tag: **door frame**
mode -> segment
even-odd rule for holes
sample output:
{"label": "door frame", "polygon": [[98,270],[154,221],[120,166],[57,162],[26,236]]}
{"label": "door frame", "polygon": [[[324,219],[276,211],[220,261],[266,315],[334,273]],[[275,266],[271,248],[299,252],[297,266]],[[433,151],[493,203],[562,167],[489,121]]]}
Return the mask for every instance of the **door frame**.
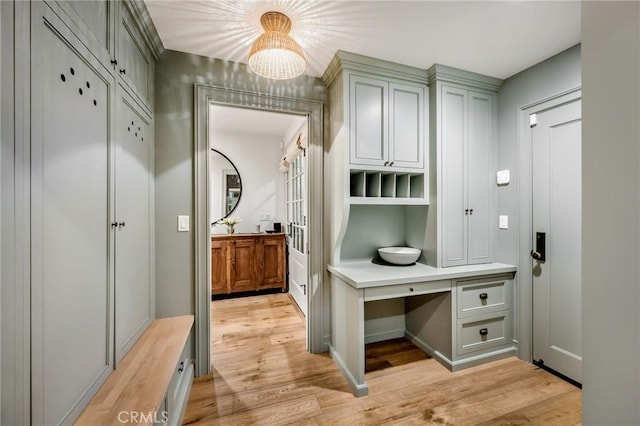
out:
{"label": "door frame", "polygon": [[312,353],[323,353],[323,308],[324,304],[323,285],[324,266],[323,247],[323,102],[317,101],[268,95],[256,92],[239,90],[216,86],[196,84],[194,88],[194,113],[195,125],[193,174],[194,178],[194,259],[193,272],[195,284],[195,369],[197,376],[208,374],[211,368],[210,327],[211,292],[210,285],[211,279],[209,197],[209,141],[210,105],[222,105],[303,115],[307,116],[309,140],[307,150],[308,164],[306,185],[309,215],[308,226],[309,249],[308,258],[308,283],[307,350]]}
{"label": "door frame", "polygon": [[533,290],[531,270],[532,270],[532,260],[530,256],[530,251],[532,247],[532,197],[533,193],[532,186],[533,181],[532,158],[531,128],[529,124],[529,115],[539,113],[582,98],[581,86],[560,93],[526,105],[519,108],[518,117],[518,162],[519,170],[518,174],[519,210],[519,252],[517,284],[514,288],[514,337],[518,342],[519,358],[529,362],[533,361]]}

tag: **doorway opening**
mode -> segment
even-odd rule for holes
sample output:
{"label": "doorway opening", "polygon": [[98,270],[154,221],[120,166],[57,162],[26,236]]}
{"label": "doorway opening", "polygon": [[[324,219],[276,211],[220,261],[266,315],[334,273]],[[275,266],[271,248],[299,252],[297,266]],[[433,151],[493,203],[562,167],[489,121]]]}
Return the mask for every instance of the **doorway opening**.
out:
{"label": "doorway opening", "polygon": [[[195,360],[197,377],[211,372],[211,309],[212,259],[213,250],[211,232],[210,186],[211,138],[212,106],[236,107],[236,111],[268,111],[274,113],[283,113],[304,118],[307,127],[300,137],[293,135],[291,139],[297,142],[306,134],[302,158],[306,158],[304,179],[289,178],[291,184],[297,183],[306,189],[304,203],[305,215],[299,214],[298,219],[304,222],[304,244],[295,244],[300,248],[305,247],[307,268],[305,288],[307,305],[306,325],[306,349],[313,353],[325,352],[328,347],[324,310],[324,262],[322,217],[323,213],[323,106],[322,102],[304,99],[288,98],[257,93],[196,84],[195,92],[194,185],[194,240],[195,260],[194,264],[195,290]],[[250,218],[237,224],[238,232],[265,231],[275,231],[278,222],[283,235],[287,232],[286,220],[290,219],[285,212],[284,219],[275,220],[272,212],[257,208],[245,214]],[[279,252],[275,246],[267,242],[265,237],[257,251],[262,259],[253,269],[261,270],[262,282],[276,285],[268,271],[278,271],[267,267],[268,259],[277,257]],[[219,195],[225,212],[239,216],[241,211],[226,207],[236,202],[238,210],[243,206],[246,194],[232,194],[221,185]],[[249,247],[237,255],[255,259],[256,248]],[[265,151],[254,149],[261,162],[267,164]],[[239,186],[243,193],[247,183],[240,169]],[[284,173],[280,172],[283,188],[287,182]],[[286,146],[274,158],[284,157]],[[245,274],[255,274],[251,268],[243,268]],[[279,159],[273,166],[276,170],[283,165]],[[227,176],[235,172],[234,168],[228,168]],[[246,130],[252,123],[243,122]],[[228,157],[234,162],[233,153]],[[293,157],[286,162],[292,164]]]}
{"label": "doorway opening", "polygon": [[[306,155],[308,136],[308,123],[305,115],[266,111],[222,105],[210,105],[209,139],[211,151],[209,178],[209,215],[211,219],[212,269],[212,300],[234,297],[243,297],[275,292],[288,293],[306,319],[308,306],[306,290],[308,286],[307,214]],[[219,319],[213,309],[214,320]]]}

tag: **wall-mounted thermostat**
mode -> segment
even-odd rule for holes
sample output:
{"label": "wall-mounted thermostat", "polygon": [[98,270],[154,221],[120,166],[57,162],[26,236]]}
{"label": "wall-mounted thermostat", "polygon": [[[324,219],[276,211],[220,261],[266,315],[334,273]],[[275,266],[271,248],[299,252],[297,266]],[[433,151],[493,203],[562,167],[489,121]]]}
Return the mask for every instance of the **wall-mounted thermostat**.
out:
{"label": "wall-mounted thermostat", "polygon": [[508,170],[502,170],[497,172],[497,184],[500,185],[505,185],[509,183],[510,181],[510,171]]}

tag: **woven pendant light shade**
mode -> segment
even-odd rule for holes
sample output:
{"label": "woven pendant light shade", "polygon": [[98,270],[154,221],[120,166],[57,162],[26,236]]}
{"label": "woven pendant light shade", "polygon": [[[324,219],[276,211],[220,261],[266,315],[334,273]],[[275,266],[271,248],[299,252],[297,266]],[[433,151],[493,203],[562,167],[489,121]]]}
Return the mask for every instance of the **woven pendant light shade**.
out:
{"label": "woven pendant light shade", "polygon": [[250,50],[248,64],[252,71],[261,76],[268,78],[281,80],[293,78],[303,73],[306,68],[306,60],[303,51],[296,41],[288,35],[291,28],[291,21],[287,16],[279,12],[268,12],[263,14],[260,20],[265,32],[256,39]]}

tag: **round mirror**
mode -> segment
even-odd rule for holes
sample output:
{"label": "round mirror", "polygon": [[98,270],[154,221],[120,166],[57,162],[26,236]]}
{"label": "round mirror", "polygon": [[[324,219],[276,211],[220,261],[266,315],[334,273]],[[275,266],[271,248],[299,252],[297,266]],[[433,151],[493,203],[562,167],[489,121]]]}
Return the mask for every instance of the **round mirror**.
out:
{"label": "round mirror", "polygon": [[242,183],[239,172],[236,167],[227,156],[216,150],[211,147],[210,158],[210,191],[211,215],[212,225],[231,215],[238,205],[242,192]]}

